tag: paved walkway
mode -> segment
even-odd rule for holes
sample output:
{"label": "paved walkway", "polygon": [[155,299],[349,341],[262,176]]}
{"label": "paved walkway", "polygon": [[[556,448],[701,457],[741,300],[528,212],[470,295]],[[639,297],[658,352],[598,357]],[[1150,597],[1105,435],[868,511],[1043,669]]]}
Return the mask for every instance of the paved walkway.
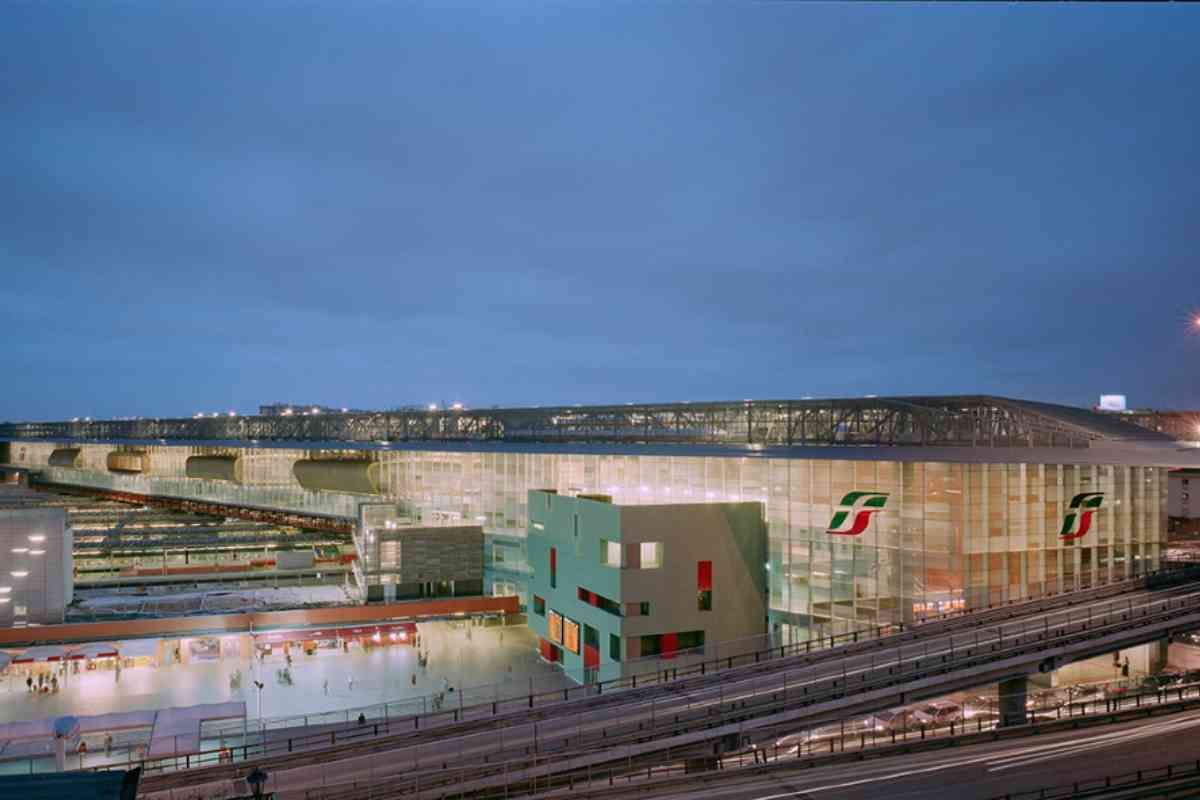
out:
{"label": "paved walkway", "polygon": [[[261,717],[268,719],[344,711],[387,701],[418,700],[441,691],[443,677],[458,690],[446,702],[454,702],[464,687],[468,702],[528,692],[531,679],[537,691],[549,691],[573,685],[557,668],[539,661],[533,634],[524,626],[481,628],[445,622],[420,623],[422,646],[430,655],[426,670],[417,665],[417,649],[406,644],[362,649],[356,646],[348,654],[327,649],[309,657],[294,648],[293,685],[280,685],[275,674],[286,665],[281,654],[260,663],[228,658],[221,661],[197,661],[184,665],[124,668],[118,682],[113,671],[69,674],[57,694],[33,695],[26,691],[23,676],[0,678],[0,722],[52,718],[66,714],[89,715],[233,701],[245,702],[251,721],[260,715],[252,681],[257,678],[263,682]],[[242,689],[230,691],[229,678],[236,668],[242,672]]]}

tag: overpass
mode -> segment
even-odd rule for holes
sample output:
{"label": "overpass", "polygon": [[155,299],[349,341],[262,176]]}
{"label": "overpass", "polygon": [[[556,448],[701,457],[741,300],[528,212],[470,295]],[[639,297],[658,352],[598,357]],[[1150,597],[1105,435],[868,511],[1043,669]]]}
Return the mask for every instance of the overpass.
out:
{"label": "overpass", "polygon": [[576,698],[550,703],[508,701],[376,723],[381,734],[346,744],[301,740],[244,751],[241,762],[173,772],[174,763],[147,762],[143,791],[152,797],[186,797],[178,789],[237,791],[236,780],[258,764],[273,774],[270,788],[286,797],[338,797],[339,793],[370,790],[375,797],[427,797],[501,789],[519,793],[575,780],[599,770],[633,770],[683,760],[702,768],[713,765],[717,755],[768,742],[812,726],[991,683],[1022,680],[1029,674],[1200,627],[1200,592],[1195,571],[1188,570],[921,625],[901,633],[812,652],[783,652],[753,663],[713,670],[702,665],[674,679],[623,688],[582,687]]}

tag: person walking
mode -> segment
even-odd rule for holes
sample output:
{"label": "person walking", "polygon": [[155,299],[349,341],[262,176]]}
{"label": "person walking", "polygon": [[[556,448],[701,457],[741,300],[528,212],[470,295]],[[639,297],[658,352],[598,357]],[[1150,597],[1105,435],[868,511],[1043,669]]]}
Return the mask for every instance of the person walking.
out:
{"label": "person walking", "polygon": [[354,680],[352,674],[348,674],[347,677],[348,690],[353,691]]}
{"label": "person walking", "polygon": [[34,691],[33,686],[34,681],[32,675],[28,675],[26,682],[28,692],[32,693]]}
{"label": "person walking", "polygon": [[411,674],[411,684],[414,688],[416,685],[416,676],[415,672]]}
{"label": "person walking", "polygon": [[323,680],[323,691],[324,695],[328,696],[328,680],[327,678]]}

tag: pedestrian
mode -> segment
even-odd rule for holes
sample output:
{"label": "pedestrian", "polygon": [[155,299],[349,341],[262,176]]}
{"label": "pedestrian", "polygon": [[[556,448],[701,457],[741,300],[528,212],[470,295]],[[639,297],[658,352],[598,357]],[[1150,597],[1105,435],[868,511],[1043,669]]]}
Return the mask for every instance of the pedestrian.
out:
{"label": "pedestrian", "polygon": [[414,688],[416,685],[416,676],[415,672],[411,674],[411,684]]}
{"label": "pedestrian", "polygon": [[323,680],[323,691],[324,695],[328,696],[328,680],[327,678]]}
{"label": "pedestrian", "polygon": [[33,683],[34,683],[32,675],[28,675],[26,681],[27,689],[31,694],[33,691]]}
{"label": "pedestrian", "polygon": [[59,689],[59,685],[57,676],[52,676],[51,681],[51,690],[53,693],[57,693]]}
{"label": "pedestrian", "polygon": [[357,719],[358,724],[361,726],[366,724],[365,714],[360,712]]}
{"label": "pedestrian", "polygon": [[347,677],[348,690],[351,691],[353,690],[354,680],[352,674],[348,674]]}
{"label": "pedestrian", "polygon": [[106,756],[111,754],[111,751],[113,742],[113,738],[111,733],[106,733],[104,743]]}

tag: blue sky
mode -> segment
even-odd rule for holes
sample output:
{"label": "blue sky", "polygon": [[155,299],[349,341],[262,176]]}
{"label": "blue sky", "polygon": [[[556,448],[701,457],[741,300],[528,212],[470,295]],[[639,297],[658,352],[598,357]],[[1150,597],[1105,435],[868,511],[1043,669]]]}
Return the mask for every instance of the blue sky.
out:
{"label": "blue sky", "polygon": [[1200,407],[1200,337],[1187,327],[1200,302],[1200,10],[1186,5],[691,3],[16,3],[6,6],[0,33],[0,331],[0,419],[185,415],[283,401],[362,407],[450,401],[494,405],[986,392],[1076,404],[1094,403],[1100,392],[1125,392],[1136,406]]}

